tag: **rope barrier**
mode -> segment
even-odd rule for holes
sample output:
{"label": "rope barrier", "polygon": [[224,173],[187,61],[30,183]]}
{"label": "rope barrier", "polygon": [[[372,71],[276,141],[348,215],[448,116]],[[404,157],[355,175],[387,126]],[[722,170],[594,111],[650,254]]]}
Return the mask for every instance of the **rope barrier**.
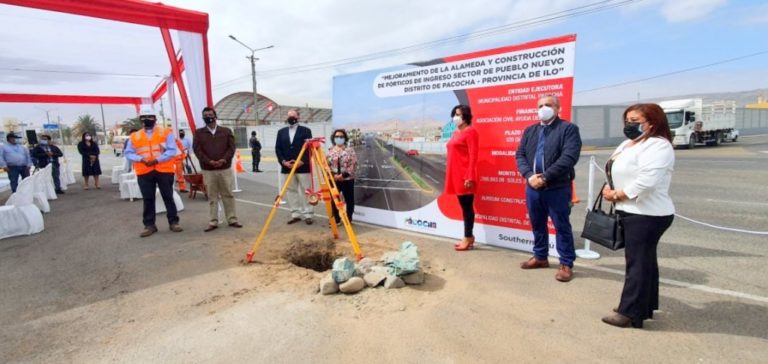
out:
{"label": "rope barrier", "polygon": [[[721,230],[735,232],[750,234],[759,235],[768,235],[768,231],[756,231],[734,228],[720,226],[711,224],[693,219],[676,213],[675,216],[696,224],[699,224],[708,227]],[[597,169],[601,171],[604,175],[605,171],[595,162],[591,161]]]}

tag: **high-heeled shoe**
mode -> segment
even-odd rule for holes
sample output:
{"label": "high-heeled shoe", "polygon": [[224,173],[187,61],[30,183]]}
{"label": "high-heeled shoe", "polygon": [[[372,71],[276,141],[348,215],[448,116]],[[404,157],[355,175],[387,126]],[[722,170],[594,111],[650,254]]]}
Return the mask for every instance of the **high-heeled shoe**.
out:
{"label": "high-heeled shoe", "polygon": [[474,244],[475,240],[474,237],[467,237],[469,238],[464,238],[464,240],[454,245],[454,249],[457,251],[465,251],[474,249]]}
{"label": "high-heeled shoe", "polygon": [[[473,237],[468,237],[461,241],[454,244],[454,248],[459,251],[463,251],[473,249],[474,247],[475,238]],[[466,248],[464,249],[457,249],[461,247],[466,243]]]}
{"label": "high-heeled shoe", "polygon": [[602,320],[603,322],[617,327],[626,328],[631,326],[635,328],[643,328],[643,321],[636,321],[628,317],[618,313],[615,314],[610,316],[603,317]]}

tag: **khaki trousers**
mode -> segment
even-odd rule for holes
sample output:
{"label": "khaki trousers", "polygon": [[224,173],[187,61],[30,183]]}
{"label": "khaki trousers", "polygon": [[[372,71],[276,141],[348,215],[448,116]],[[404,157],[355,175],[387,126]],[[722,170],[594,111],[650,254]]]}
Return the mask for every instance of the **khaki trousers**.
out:
{"label": "khaki trousers", "polygon": [[218,203],[220,199],[223,203],[226,218],[228,224],[238,222],[236,214],[234,198],[232,194],[233,174],[231,168],[221,170],[202,170],[204,181],[209,197],[209,202],[210,224],[214,225],[218,224]]}
{"label": "khaki trousers", "polygon": [[[313,207],[308,202],[305,195],[306,189],[310,187],[310,173],[296,173],[291,180],[291,183],[288,185],[285,198],[291,211],[292,218],[300,218],[305,219],[313,217]],[[281,174],[281,187],[284,182],[288,175],[289,174]]]}

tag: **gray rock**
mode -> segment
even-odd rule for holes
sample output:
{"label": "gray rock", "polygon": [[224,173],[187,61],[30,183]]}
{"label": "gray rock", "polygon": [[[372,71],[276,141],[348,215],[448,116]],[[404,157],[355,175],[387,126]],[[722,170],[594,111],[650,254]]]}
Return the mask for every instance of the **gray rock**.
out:
{"label": "gray rock", "polygon": [[372,259],[367,257],[362,259],[357,263],[356,268],[356,275],[361,277],[370,272],[371,268],[376,265],[376,262]]}
{"label": "gray rock", "polygon": [[425,274],[423,271],[419,271],[414,273],[412,273],[401,277],[406,284],[411,285],[419,285],[424,283],[425,279]]}
{"label": "gray rock", "polygon": [[355,267],[354,263],[349,258],[343,257],[344,258],[339,258],[334,261],[332,271],[332,276],[336,283],[342,283],[346,281],[350,278],[354,276],[355,272]]}
{"label": "gray rock", "polygon": [[363,278],[357,277],[353,277],[345,282],[339,285],[339,290],[343,293],[349,294],[356,293],[362,290],[365,286],[365,282]]}
{"label": "gray rock", "polygon": [[392,251],[384,253],[379,261],[384,263],[385,264],[391,264],[397,258],[398,254],[399,253],[395,251]]}
{"label": "gray rock", "polygon": [[386,280],[386,275],[378,272],[369,272],[363,277],[368,287],[375,287],[379,285]]}
{"label": "gray rock", "polygon": [[324,295],[336,294],[339,290],[339,286],[330,275],[321,280],[319,285],[320,289],[320,293]]}
{"label": "gray rock", "polygon": [[375,267],[371,267],[370,272],[377,273],[381,274],[385,276],[390,275],[389,270],[389,268],[384,266],[373,266]]}
{"label": "gray rock", "polygon": [[386,289],[401,288],[405,286],[405,284],[401,278],[396,276],[390,275],[391,276],[387,276],[385,282],[384,281],[384,286]]}

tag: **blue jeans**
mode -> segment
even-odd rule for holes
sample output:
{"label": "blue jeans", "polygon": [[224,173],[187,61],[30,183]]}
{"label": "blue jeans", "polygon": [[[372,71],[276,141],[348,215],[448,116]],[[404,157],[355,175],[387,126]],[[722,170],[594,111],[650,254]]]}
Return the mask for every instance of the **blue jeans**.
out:
{"label": "blue jeans", "polygon": [[16,192],[19,180],[19,176],[21,176],[21,179],[26,178],[30,176],[29,168],[26,166],[11,166],[7,166],[9,179],[10,179],[10,183],[12,192]]}
{"label": "blue jeans", "polygon": [[549,248],[549,236],[547,222],[549,216],[552,220],[556,231],[556,247],[559,255],[560,264],[572,267],[576,256],[575,252],[573,235],[569,217],[571,211],[570,204],[572,191],[570,186],[566,186],[552,190],[536,190],[527,185],[526,190],[526,203],[532,227],[534,238],[534,246],[533,251],[536,259],[543,260],[547,259]]}

